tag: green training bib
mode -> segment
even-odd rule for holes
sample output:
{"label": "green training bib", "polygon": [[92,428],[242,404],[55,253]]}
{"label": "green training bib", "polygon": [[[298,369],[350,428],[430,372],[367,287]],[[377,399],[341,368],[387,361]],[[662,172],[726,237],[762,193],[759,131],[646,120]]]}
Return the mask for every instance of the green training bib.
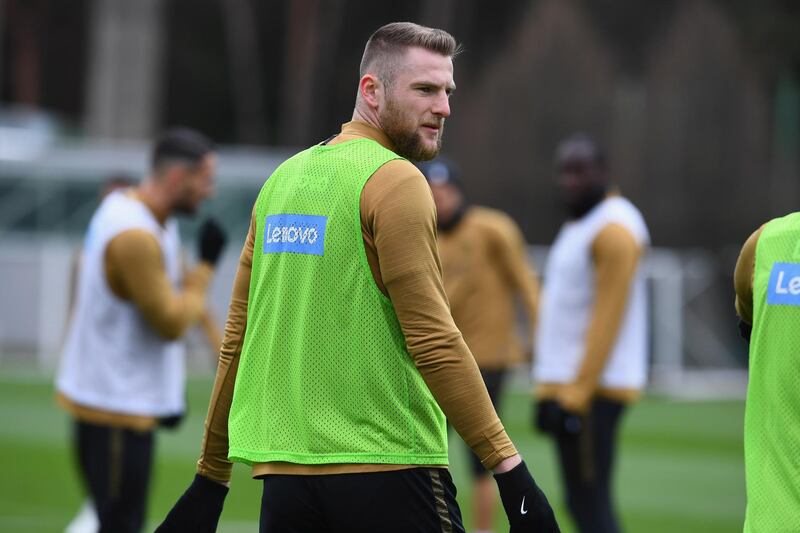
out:
{"label": "green training bib", "polygon": [[377,287],[367,261],[361,229],[360,200],[363,187],[372,174],[387,162],[400,157],[370,139],[360,139],[332,146],[316,146],[299,153],[280,166],[262,188],[255,207],[256,229],[246,329],[229,418],[229,459],[249,464],[278,461],[303,464],[358,463],[446,465],[448,461],[445,419],[409,355],[393,306]]}
{"label": "green training bib", "polygon": [[757,241],[753,289],[753,327],[750,346],[749,377],[745,418],[745,458],[747,494],[748,500],[744,530],[748,532],[794,531],[800,524],[800,212],[770,221],[764,228]]}

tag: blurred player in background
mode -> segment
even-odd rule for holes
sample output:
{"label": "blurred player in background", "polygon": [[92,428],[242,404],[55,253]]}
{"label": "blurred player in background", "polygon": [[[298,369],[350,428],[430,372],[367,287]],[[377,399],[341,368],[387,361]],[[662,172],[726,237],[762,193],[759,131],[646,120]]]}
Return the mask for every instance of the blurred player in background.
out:
{"label": "blurred player in background", "polygon": [[[76,515],[65,528],[65,533],[96,533],[100,525],[96,510],[91,498],[87,497]],[[198,321],[209,347],[216,358],[221,342],[221,335],[219,327],[210,310],[206,307]],[[113,192],[124,189],[128,189],[136,185],[137,181],[134,177],[123,173],[116,173],[108,177],[101,185],[98,197],[98,203],[102,202],[107,196]],[[74,311],[78,278],[80,270],[81,259],[83,252],[82,248],[78,248],[74,253],[70,278],[70,283],[68,297],[68,308],[66,325],[68,329]],[[186,260],[182,258],[182,264],[186,264]]]}
{"label": "blurred player in background", "polygon": [[[429,183],[437,210],[438,248],[441,257],[443,281],[453,318],[478,365],[492,403],[498,412],[507,368],[521,361],[523,352],[530,354],[530,342],[521,342],[516,330],[516,298],[520,299],[525,308],[529,325],[528,338],[532,338],[535,326],[538,286],[536,275],[527,259],[524,238],[512,219],[500,211],[468,204],[455,165],[443,158],[419,165]],[[476,532],[488,532],[493,523],[496,501],[495,488],[488,471],[470,450],[469,455],[474,478],[473,495],[473,524]]]}
{"label": "blurred player in background", "polygon": [[549,503],[534,481],[496,415],[473,358],[451,317],[443,287],[436,241],[435,207],[423,176],[409,160],[431,160],[439,151],[445,119],[450,115],[449,96],[455,88],[452,59],[458,48],[449,33],[409,23],[393,23],[376,30],[365,47],[353,119],[335,136],[288,159],[268,178],[257,200],[234,286],[196,477],[159,528],[160,532],[215,531],[231,475],[231,460],[251,465],[254,477],[264,480],[260,527],[262,533],[328,531],[367,532],[464,531],[449,470],[445,416],[495,475],[513,532],[558,531]]}
{"label": "blurred player in background", "polygon": [[537,332],[534,369],[537,396],[536,425],[552,436],[557,446],[568,508],[581,532],[613,533],[620,530],[612,503],[611,489],[618,425],[626,406],[636,400],[645,384],[647,372],[647,347],[646,286],[639,262],[649,243],[648,230],[641,214],[631,202],[613,192],[605,156],[594,140],[579,133],[563,141],[557,148],[558,185],[570,218],[562,227],[550,251],[546,266]]}
{"label": "blurred player in background", "polygon": [[800,521],[800,213],[793,213],[766,223],[749,237],[742,248],[734,273],[736,311],[740,319],[740,332],[749,342],[749,378],[745,412],[744,445],[747,505],[744,528],[745,533],[765,531],[795,531]]}
{"label": "blurred player in background", "polygon": [[199,264],[183,276],[180,261],[181,247],[175,213],[193,214],[212,193],[216,159],[211,142],[196,131],[177,129],[166,132],[154,145],[150,175],[138,187],[111,192],[103,200],[91,220],[83,248],[75,307],[56,380],[58,402],[74,417],[77,454],[82,476],[98,514],[101,532],[137,532],[143,527],[154,440],[154,430],[160,425],[175,425],[185,411],[184,386],[184,346],[179,340],[188,327],[199,320],[204,312],[206,292],[226,238],[216,222],[206,221],[200,231]]}

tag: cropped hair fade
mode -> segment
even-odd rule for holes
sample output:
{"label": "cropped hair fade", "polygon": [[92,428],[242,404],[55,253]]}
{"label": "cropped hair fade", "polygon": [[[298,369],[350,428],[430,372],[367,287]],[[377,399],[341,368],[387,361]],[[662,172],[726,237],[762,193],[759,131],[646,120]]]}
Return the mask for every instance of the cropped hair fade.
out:
{"label": "cropped hair fade", "polygon": [[160,136],[154,145],[151,158],[151,168],[156,172],[171,164],[179,163],[193,165],[199,164],[205,156],[214,151],[214,145],[212,141],[200,132],[187,128],[178,127],[170,129]]}
{"label": "cropped hair fade", "polygon": [[360,66],[360,76],[364,76],[371,70],[386,84],[391,84],[399,56],[408,48],[417,47],[449,57],[455,57],[460,51],[460,47],[453,36],[444,30],[422,26],[411,22],[395,22],[384,25],[373,33],[366,44]]}
{"label": "cropped hair fade", "polygon": [[599,167],[603,169],[607,168],[607,156],[605,151],[596,139],[588,133],[582,132],[576,132],[561,141],[558,145],[556,151],[556,158],[558,163],[571,151],[578,151],[584,154],[594,163]]}

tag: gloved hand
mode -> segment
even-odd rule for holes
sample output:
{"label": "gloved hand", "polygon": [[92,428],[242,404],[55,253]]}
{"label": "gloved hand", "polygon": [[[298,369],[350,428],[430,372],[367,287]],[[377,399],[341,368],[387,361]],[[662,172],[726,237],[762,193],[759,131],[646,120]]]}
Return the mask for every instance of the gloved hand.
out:
{"label": "gloved hand", "polygon": [[526,533],[530,532],[543,533],[560,533],[553,511],[545,495],[537,485],[523,461],[511,470],[501,474],[494,474],[505,511],[510,524],[510,533]]}
{"label": "gloved hand", "polygon": [[581,430],[583,426],[583,418],[578,414],[567,411],[556,400],[544,400],[538,402],[534,410],[534,428],[544,433],[548,433],[555,435],[566,433],[573,435],[577,435]]}
{"label": "gloved hand", "polygon": [[593,398],[593,391],[591,387],[576,383],[569,383],[561,387],[557,395],[557,399],[563,409],[567,412],[582,415],[587,414],[591,409]]}
{"label": "gloved hand", "polygon": [[198,244],[199,250],[199,256],[201,260],[209,262],[213,266],[215,266],[225,245],[227,239],[224,231],[217,221],[212,218],[207,218],[200,227]]}
{"label": "gloved hand", "polygon": [[159,427],[171,430],[177,429],[185,418],[186,412],[175,413],[177,414],[161,417],[158,419],[158,423]]}
{"label": "gloved hand", "polygon": [[739,331],[741,337],[749,343],[751,339],[752,329],[752,325],[747,323],[740,319],[738,323],[738,327]]}
{"label": "gloved hand", "polygon": [[156,533],[212,533],[216,531],[218,522],[223,508],[224,500],[229,489],[224,485],[197,474],[189,487],[175,504],[161,524],[156,528]]}

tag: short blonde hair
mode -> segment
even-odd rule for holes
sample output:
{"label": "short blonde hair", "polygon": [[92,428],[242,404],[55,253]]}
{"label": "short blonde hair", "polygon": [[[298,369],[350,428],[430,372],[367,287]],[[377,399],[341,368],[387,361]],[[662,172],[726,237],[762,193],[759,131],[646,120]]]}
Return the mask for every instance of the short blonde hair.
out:
{"label": "short blonde hair", "polygon": [[384,25],[373,33],[366,44],[360,66],[360,76],[362,77],[370,71],[377,75],[386,86],[391,86],[398,64],[398,60],[408,47],[418,47],[449,57],[454,57],[460,52],[460,48],[453,36],[444,30],[422,26],[414,23],[406,22],[395,22]]}

